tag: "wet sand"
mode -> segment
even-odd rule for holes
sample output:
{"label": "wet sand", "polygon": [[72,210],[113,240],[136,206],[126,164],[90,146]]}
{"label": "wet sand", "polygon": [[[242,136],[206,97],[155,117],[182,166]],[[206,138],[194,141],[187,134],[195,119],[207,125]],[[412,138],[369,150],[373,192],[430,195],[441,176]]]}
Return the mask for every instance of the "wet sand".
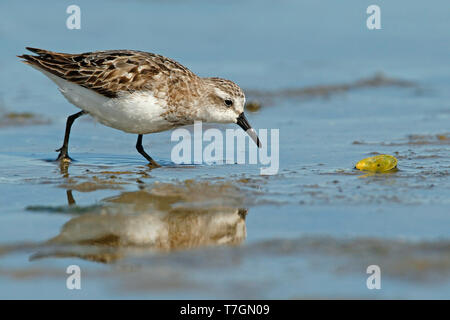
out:
{"label": "wet sand", "polygon": [[[259,165],[204,161],[201,165],[176,165],[170,161],[171,148],[170,132],[145,136],[143,145],[162,167],[152,170],[135,150],[135,137],[103,126],[88,118],[75,122],[70,143],[71,164],[61,165],[53,161],[62,140],[66,116],[77,111],[62,98],[53,84],[37,73],[22,66],[14,59],[29,38],[40,39],[39,44],[64,51],[82,51],[87,48],[73,48],[75,42],[90,48],[113,48],[118,39],[98,38],[104,16],[97,22],[87,22],[86,30],[77,34],[52,28],[48,36],[56,40],[49,45],[27,24],[17,30],[18,41],[9,36],[5,41],[5,63],[1,64],[0,95],[0,298],[225,298],[448,298],[450,294],[450,178],[449,76],[442,67],[444,51],[437,51],[435,58],[426,65],[421,49],[397,57],[396,52],[409,44],[387,30],[385,34],[392,42],[390,50],[373,53],[369,44],[385,43],[377,37],[366,40],[367,32],[346,30],[346,37],[319,30],[324,39],[339,39],[340,52],[332,42],[318,43],[302,31],[300,42],[292,41],[291,25],[268,25],[254,16],[255,30],[233,39],[244,48],[240,57],[231,51],[226,55],[206,44],[211,41],[217,49],[223,44],[213,36],[219,31],[199,29],[208,18],[201,4],[193,4],[199,17],[190,17],[194,29],[201,38],[193,52],[188,45],[173,46],[171,40],[180,30],[165,30],[169,36],[152,35],[152,47],[139,48],[173,56],[203,75],[209,75],[215,67],[219,75],[235,80],[245,88],[248,96],[248,118],[255,128],[278,128],[280,132],[280,169],[277,175],[261,176]],[[389,154],[398,158],[398,171],[380,174],[369,174],[353,169],[358,160],[378,154]],[[135,14],[132,21],[140,21],[146,11],[156,12],[157,22],[169,12],[174,4],[138,3],[125,8],[119,2],[110,14],[129,10]],[[293,2],[295,17],[268,5],[262,9],[267,15],[281,15],[298,29],[315,15]],[[74,263],[82,269],[82,291],[66,290],[66,268]],[[367,290],[366,267],[373,264],[381,266],[382,290]],[[12,15],[22,13],[43,31],[51,21],[37,21],[19,6],[11,4]],[[350,13],[311,4],[312,13]],[[267,54],[267,43],[276,43],[280,58]],[[120,46],[132,48],[137,45],[124,36]],[[254,12],[253,4],[243,4],[243,14]],[[242,30],[249,30],[245,20],[233,22]],[[421,37],[431,28],[428,23],[414,36]],[[367,45],[355,51],[350,48],[353,41]],[[99,2],[86,10],[98,10],[105,3]],[[4,25],[14,26],[10,18],[3,16]],[[261,31],[269,39],[260,42]],[[438,37],[426,41],[442,43]],[[52,11],[47,2],[42,8]],[[222,130],[232,126],[217,126]]]}

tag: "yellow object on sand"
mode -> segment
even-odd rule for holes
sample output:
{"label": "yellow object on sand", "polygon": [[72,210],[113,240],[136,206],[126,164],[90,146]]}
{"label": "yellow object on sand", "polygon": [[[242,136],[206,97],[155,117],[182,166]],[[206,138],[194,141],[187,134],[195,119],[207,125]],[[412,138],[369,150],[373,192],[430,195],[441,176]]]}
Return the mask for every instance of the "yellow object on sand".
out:
{"label": "yellow object on sand", "polygon": [[356,168],[363,171],[376,172],[378,173],[390,171],[397,168],[397,160],[394,156],[388,155],[379,155],[363,159],[356,164]]}

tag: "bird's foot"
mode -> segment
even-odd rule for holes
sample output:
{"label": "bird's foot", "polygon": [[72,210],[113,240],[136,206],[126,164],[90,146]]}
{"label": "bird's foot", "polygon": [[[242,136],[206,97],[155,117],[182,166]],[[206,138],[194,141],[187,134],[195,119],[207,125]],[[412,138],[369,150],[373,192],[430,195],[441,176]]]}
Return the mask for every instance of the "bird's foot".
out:
{"label": "bird's foot", "polygon": [[56,161],[65,162],[65,163],[69,163],[73,161],[73,159],[66,154],[66,155],[61,154],[57,157]]}
{"label": "bird's foot", "polygon": [[152,169],[161,167],[161,165],[157,163],[157,162],[152,159],[152,161],[151,159],[147,165]]}
{"label": "bird's foot", "polygon": [[60,148],[54,151],[59,152],[59,154],[56,160],[56,161],[65,162],[71,162],[74,160],[70,157],[69,156],[67,151],[68,150],[63,147]]}

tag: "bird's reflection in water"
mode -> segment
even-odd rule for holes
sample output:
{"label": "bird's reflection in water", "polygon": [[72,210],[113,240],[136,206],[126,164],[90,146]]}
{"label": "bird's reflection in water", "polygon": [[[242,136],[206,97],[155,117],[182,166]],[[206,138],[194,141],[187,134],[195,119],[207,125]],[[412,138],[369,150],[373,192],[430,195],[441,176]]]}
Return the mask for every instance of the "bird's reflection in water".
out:
{"label": "bird's reflection in water", "polygon": [[[145,254],[154,251],[164,252],[218,245],[236,245],[242,243],[246,236],[245,218],[248,210],[232,206],[216,205],[203,206],[175,205],[180,198],[180,194],[173,193],[166,197],[144,190],[130,192],[124,192],[115,197],[107,198],[101,202],[106,204],[93,212],[85,212],[76,216],[64,224],[59,234],[47,242],[47,246],[41,251],[33,255],[31,260],[48,257],[78,257],[83,259],[106,263],[113,262],[128,255]],[[67,191],[67,200],[69,205],[76,205],[71,189]]]}

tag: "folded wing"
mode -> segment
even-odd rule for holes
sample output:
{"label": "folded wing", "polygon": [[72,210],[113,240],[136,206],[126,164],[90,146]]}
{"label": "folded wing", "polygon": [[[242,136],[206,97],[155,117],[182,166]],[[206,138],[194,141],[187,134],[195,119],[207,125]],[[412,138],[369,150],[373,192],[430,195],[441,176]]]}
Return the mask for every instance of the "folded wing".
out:
{"label": "folded wing", "polygon": [[155,82],[165,82],[165,76],[168,81],[179,75],[184,75],[195,76],[191,71],[175,61],[159,55],[145,52],[129,50],[115,50],[91,52],[76,54],[59,53],[41,49],[27,47],[27,49],[38,55],[31,55],[25,54],[17,57],[24,59],[24,62],[45,71],[64,79],[94,91],[107,97],[113,98],[117,97],[120,92],[132,92],[144,90],[151,90]]}

